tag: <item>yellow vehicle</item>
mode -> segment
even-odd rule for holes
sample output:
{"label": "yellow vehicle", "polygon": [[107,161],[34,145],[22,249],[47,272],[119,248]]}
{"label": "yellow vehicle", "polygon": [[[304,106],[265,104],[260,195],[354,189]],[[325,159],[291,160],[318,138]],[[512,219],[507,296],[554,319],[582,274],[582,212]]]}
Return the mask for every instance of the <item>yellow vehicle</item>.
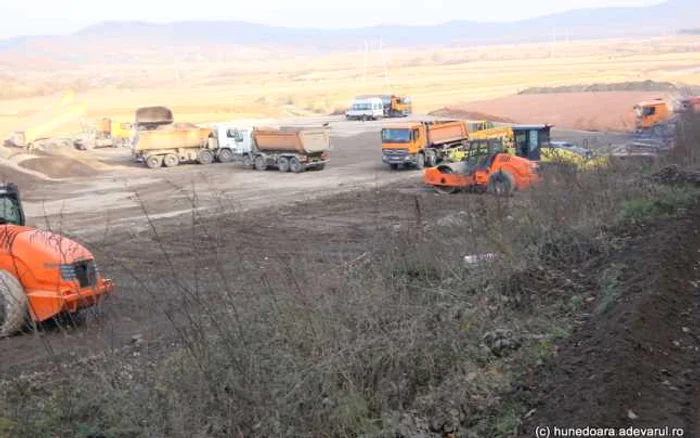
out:
{"label": "yellow vehicle", "polygon": [[[506,126],[483,130],[470,133],[470,141],[482,144],[484,148],[503,150],[505,153],[516,156],[528,156],[528,145],[539,145],[540,156],[539,161],[546,163],[570,164],[582,169],[586,169],[605,165],[608,160],[604,157],[597,157],[588,149],[577,147],[571,143],[551,141],[549,136],[550,130],[538,129],[543,126],[552,128],[550,125],[536,125],[532,127],[525,125],[518,125],[514,126]],[[466,157],[467,152],[462,149],[456,149],[451,153],[450,161],[463,161]],[[543,136],[547,138],[538,138]]]}
{"label": "yellow vehicle", "polygon": [[468,124],[468,128],[470,133],[487,130],[496,128],[495,127],[495,126],[492,122],[488,121],[482,121],[477,121],[469,122]]}
{"label": "yellow vehicle", "polygon": [[133,135],[132,124],[115,122],[110,118],[103,118],[91,123],[84,124],[83,129],[83,133],[76,138],[74,142],[75,147],[82,150],[105,147],[122,147],[130,144]]}

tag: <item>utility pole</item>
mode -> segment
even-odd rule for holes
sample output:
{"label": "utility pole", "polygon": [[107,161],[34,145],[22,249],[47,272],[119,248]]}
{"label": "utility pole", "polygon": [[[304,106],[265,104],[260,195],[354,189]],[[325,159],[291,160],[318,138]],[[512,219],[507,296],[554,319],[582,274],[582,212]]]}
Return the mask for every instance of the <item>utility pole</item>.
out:
{"label": "utility pole", "polygon": [[384,83],[385,89],[388,89],[389,81],[388,67],[387,64],[383,49],[383,42],[381,37],[380,36],[379,47],[382,61],[384,72]]}

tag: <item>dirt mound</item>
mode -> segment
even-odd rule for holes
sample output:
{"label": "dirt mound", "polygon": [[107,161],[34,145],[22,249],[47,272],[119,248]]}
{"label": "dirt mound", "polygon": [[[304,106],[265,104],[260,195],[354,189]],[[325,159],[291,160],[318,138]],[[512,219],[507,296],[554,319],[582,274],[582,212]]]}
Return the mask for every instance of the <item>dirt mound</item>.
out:
{"label": "dirt mound", "polygon": [[39,172],[44,174],[51,178],[60,178],[83,177],[93,176],[99,173],[96,170],[79,161],[64,157],[48,156],[42,156],[40,157],[27,159],[19,164],[23,168]]}
{"label": "dirt mound", "polygon": [[609,308],[582,326],[563,347],[559,355],[538,377],[536,412],[523,425],[520,436],[533,437],[537,427],[548,426],[554,437],[553,427],[596,427],[683,428],[686,436],[698,436],[697,424],[700,381],[698,349],[700,345],[700,290],[698,284],[697,264],[700,235],[694,232],[700,219],[700,208],[696,205],[685,218],[660,221],[654,226],[646,226],[642,235],[617,261],[625,266],[619,279],[607,286],[617,297]]}
{"label": "dirt mound", "polygon": [[475,120],[487,120],[492,122],[509,123],[515,123],[515,121],[507,118],[484,113],[477,111],[468,111],[460,108],[450,107],[445,107],[428,113],[428,115],[442,117],[446,117],[458,119]]}
{"label": "dirt mound", "polygon": [[648,80],[646,81],[611,83],[605,83],[583,84],[567,86],[551,87],[536,87],[528,88],[519,92],[518,95],[537,94],[566,93],[593,92],[611,92],[616,91],[639,92],[651,92],[674,93],[679,92],[681,89],[674,84],[669,82],[659,82]]}
{"label": "dirt mound", "polygon": [[5,183],[12,182],[18,185],[22,191],[31,189],[38,184],[41,180],[33,175],[26,173],[6,165],[0,165],[0,183]]}
{"label": "dirt mound", "polygon": [[640,92],[582,92],[574,93],[527,94],[510,96],[486,101],[476,101],[453,107],[453,110],[471,113],[496,114],[502,119],[527,124],[548,123],[561,127],[591,131],[630,132],[634,129],[635,116],[633,106],[641,101],[667,97],[664,93]]}

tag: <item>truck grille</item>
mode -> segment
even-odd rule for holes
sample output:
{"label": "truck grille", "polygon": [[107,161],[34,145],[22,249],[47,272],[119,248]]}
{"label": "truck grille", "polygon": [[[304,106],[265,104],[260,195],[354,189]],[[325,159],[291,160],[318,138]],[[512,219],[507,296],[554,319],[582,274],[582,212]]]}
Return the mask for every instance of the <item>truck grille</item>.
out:
{"label": "truck grille", "polygon": [[61,265],[61,275],[64,280],[77,280],[81,288],[92,287],[97,284],[97,268],[94,260],[85,260],[67,265]]}
{"label": "truck grille", "polygon": [[403,149],[384,149],[383,152],[385,156],[390,157],[396,157],[400,158],[404,157],[408,154],[407,150]]}

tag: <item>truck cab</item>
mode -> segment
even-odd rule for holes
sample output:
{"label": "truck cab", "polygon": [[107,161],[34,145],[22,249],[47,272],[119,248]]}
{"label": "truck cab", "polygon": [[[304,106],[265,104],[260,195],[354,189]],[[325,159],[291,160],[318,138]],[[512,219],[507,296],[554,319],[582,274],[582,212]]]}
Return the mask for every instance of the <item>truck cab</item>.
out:
{"label": "truck cab", "polygon": [[253,149],[252,128],[248,127],[237,127],[230,124],[218,124],[214,126],[214,138],[210,140],[215,142],[212,148],[216,151],[216,156],[219,162],[243,161],[250,160],[251,152]]}
{"label": "truck cab", "polygon": [[346,113],[346,118],[349,120],[377,120],[383,118],[385,113],[383,104],[381,98],[369,97],[367,98],[359,97],[354,100],[350,109]]}
{"label": "truck cab", "polygon": [[672,115],[672,110],[664,100],[660,99],[657,99],[652,101],[641,102],[634,107],[636,119],[636,128],[638,132],[653,129],[656,125],[668,121]]}
{"label": "truck cab", "polygon": [[383,160],[384,163],[390,165],[393,170],[401,165],[416,165],[420,159],[424,164],[426,160],[420,158],[427,144],[427,137],[426,126],[420,123],[414,123],[410,124],[392,125],[383,128],[381,132]]}

